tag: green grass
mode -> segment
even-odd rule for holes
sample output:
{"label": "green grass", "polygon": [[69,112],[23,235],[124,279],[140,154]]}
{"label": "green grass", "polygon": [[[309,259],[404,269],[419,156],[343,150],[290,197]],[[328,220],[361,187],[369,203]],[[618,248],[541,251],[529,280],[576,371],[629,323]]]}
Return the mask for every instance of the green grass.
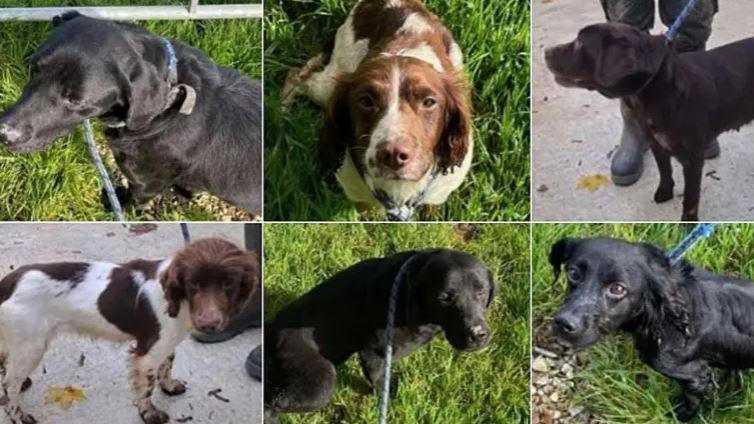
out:
{"label": "green grass", "polygon": [[[49,150],[40,154],[14,155],[0,148],[0,220],[58,220],[73,221],[114,219],[113,215],[104,211],[100,203],[100,183],[87,151],[83,131],[79,126],[70,134],[57,140]],[[138,22],[158,34],[176,38],[202,49],[216,63],[238,69],[255,78],[261,78],[261,22],[257,20],[190,22],[180,21]],[[0,110],[4,109],[16,100],[27,80],[27,59],[48,35],[51,27],[50,23],[0,23]],[[127,220],[214,220],[219,218],[213,208],[192,202],[185,204],[163,201],[148,216],[131,210],[127,214]],[[187,4],[176,0],[154,0],[133,2],[128,0],[38,0],[34,1],[4,0],[2,6],[15,7],[121,5]],[[101,151],[109,153],[103,136],[97,129],[96,135]],[[109,174],[116,180],[116,166],[109,160]],[[201,1],[205,4],[233,3],[228,0]]]}
{"label": "green grass", "polygon": [[[265,226],[265,315],[269,319],[284,305],[335,273],[363,259],[388,255],[399,251],[439,246],[451,247],[475,254],[491,266],[500,287],[500,293],[487,317],[494,334],[491,346],[480,352],[461,354],[455,352],[443,337],[438,337],[428,346],[399,361],[395,366],[402,384],[396,397],[391,399],[389,417],[393,423],[529,423],[529,261],[529,233],[527,225],[483,225],[475,227],[474,236],[466,241],[453,226],[446,224],[270,224]],[[364,394],[365,381],[353,357],[338,370],[338,385],[328,407],[317,413],[284,416],[284,423],[318,424],[376,422],[378,397]]]}
{"label": "green grass", "polygon": [[[588,363],[586,369],[577,375],[578,385],[583,384],[586,388],[574,394],[573,403],[588,407],[601,422],[640,423],[672,422],[664,417],[672,408],[672,399],[681,389],[675,384],[640,362],[628,336],[616,336],[588,349]],[[659,244],[668,249],[674,247],[691,228],[691,226],[654,224],[616,225],[555,225],[537,224],[533,230],[533,327],[535,332],[541,332],[549,325],[553,312],[561,304],[565,290],[565,281],[562,277],[553,290],[551,268],[547,260],[550,246],[561,237],[585,237],[601,235]],[[754,276],[754,225],[720,225],[709,239],[696,246],[686,257],[690,261],[711,271],[737,275],[748,279]],[[754,423],[754,379],[744,373],[737,384],[724,384],[716,399],[705,404],[697,421],[703,423]],[[535,333],[534,340],[541,334]]]}
{"label": "green grass", "polygon": [[[421,218],[425,220],[459,220],[492,221],[525,220],[529,214],[529,2],[517,0],[426,0],[428,7],[437,13],[456,38],[465,54],[466,71],[473,86],[473,102],[475,110],[475,147],[473,167],[466,182],[453,194],[445,205],[426,210]],[[274,0],[266,2],[265,37],[265,123],[266,202],[265,217],[272,220],[356,220],[361,217],[339,187],[325,183],[317,164],[315,149],[317,134],[323,115],[318,107],[299,101],[285,113],[281,112],[279,93],[290,67],[300,66],[319,52],[326,40],[332,38],[355,2],[338,0]]]}

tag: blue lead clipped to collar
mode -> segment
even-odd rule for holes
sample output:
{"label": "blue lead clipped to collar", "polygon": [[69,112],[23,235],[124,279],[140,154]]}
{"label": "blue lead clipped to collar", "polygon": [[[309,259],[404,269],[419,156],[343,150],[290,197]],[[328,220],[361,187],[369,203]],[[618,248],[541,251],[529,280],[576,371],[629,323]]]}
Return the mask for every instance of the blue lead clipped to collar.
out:
{"label": "blue lead clipped to collar", "polygon": [[178,112],[185,115],[190,115],[195,107],[197,96],[194,88],[186,84],[179,84],[178,81],[178,69],[177,71],[178,60],[175,50],[171,42],[166,38],[160,36],[160,41],[166,52],[168,59],[168,82],[171,87],[171,91],[169,99],[175,99],[179,91],[182,90],[185,94],[184,100]]}
{"label": "blue lead clipped to collar", "polygon": [[684,255],[690,249],[698,242],[703,239],[708,238],[713,232],[716,224],[708,223],[704,223],[696,226],[669,254],[668,258],[673,265],[677,263]]}
{"label": "blue lead clipped to collar", "polygon": [[675,20],[671,26],[665,34],[665,36],[670,42],[676,37],[680,30],[680,29],[684,22],[689,16],[698,2],[698,0],[689,0],[684,8]]}
{"label": "blue lead clipped to collar", "polygon": [[168,57],[169,82],[172,86],[177,84],[177,68],[178,60],[173,46],[171,42],[167,39],[163,37],[160,37],[160,40],[166,52]]}

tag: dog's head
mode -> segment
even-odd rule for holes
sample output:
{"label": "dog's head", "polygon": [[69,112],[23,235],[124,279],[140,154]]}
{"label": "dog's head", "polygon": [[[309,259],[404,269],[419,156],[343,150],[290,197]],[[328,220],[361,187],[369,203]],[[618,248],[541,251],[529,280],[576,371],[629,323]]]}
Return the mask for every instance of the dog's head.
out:
{"label": "dog's head", "polygon": [[676,271],[671,265],[664,251],[657,246],[645,243],[631,243],[621,240],[607,238],[577,239],[566,238],[559,241],[552,246],[549,258],[556,280],[564,266],[568,285],[568,292],[565,302],[555,314],[552,330],[556,336],[575,347],[585,347],[599,341],[601,337],[622,329],[634,332],[661,333],[668,330],[680,330],[684,335],[688,330],[688,313],[679,289],[679,279]]}
{"label": "dog's head", "polygon": [[489,345],[491,334],[484,314],[490,306],[497,290],[491,271],[484,263],[474,256],[458,251],[440,249],[420,252],[411,263],[406,277],[410,306],[409,319],[437,325],[443,329],[446,339],[457,350],[475,350]]}
{"label": "dog's head", "polygon": [[188,305],[193,326],[200,331],[211,332],[224,330],[232,317],[242,310],[259,286],[259,267],[256,253],[240,249],[230,242],[217,238],[210,238],[193,242],[175,255],[162,277],[162,282],[168,306],[168,313],[172,318],[177,316],[183,303]]}
{"label": "dog's head", "polygon": [[380,56],[364,61],[354,73],[340,77],[330,102],[319,142],[320,157],[325,167],[332,172],[341,164],[347,150],[362,173],[372,181],[419,181],[429,173],[435,163],[444,171],[461,165],[468,151],[471,128],[471,111],[465,81],[461,73],[453,70],[439,71],[424,61],[410,57]]}
{"label": "dog's head", "polygon": [[55,18],[52,34],[37,50],[31,58],[29,65],[30,77],[19,99],[0,116],[0,138],[12,152],[30,152],[44,150],[57,138],[64,135],[87,118],[100,117],[105,125],[117,127],[124,126],[132,130],[142,129],[165,108],[170,88],[167,81],[168,61],[164,48],[156,37],[149,37],[145,30],[136,26],[90,18],[73,12]]}
{"label": "dog's head", "polygon": [[672,50],[665,36],[652,36],[629,25],[618,23],[604,23],[588,26],[582,29],[574,41],[549,48],[545,52],[546,63],[558,83],[567,87],[579,87],[597,91],[609,98],[616,98],[634,94],[644,88],[659,71],[665,58]]}

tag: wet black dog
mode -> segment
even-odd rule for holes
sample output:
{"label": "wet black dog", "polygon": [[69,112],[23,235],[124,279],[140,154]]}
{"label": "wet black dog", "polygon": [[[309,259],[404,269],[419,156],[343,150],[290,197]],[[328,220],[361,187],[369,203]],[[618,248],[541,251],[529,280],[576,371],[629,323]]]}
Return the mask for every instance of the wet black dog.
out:
{"label": "wet black dog", "polygon": [[555,315],[553,325],[554,334],[574,347],[585,347],[595,343],[604,336],[617,331],[627,332],[632,336],[641,360],[658,372],[678,382],[684,391],[681,401],[675,408],[675,416],[682,421],[688,421],[695,416],[702,402],[716,387],[712,368],[743,369],[754,367],[754,283],[733,277],[713,274],[684,262],[671,265],[664,251],[655,245],[604,238],[589,239],[562,239],[552,246],[549,259],[557,278],[565,262],[567,271],[568,295],[565,303]]}
{"label": "wet black dog", "polygon": [[[198,50],[173,40],[168,42],[138,26],[89,18],[73,12],[55,18],[53,31],[49,39],[40,46],[30,61],[31,76],[20,98],[0,118],[0,137],[11,151],[23,153],[43,150],[87,118],[99,118],[107,128],[106,135],[119,167],[128,179],[128,189],[118,188],[119,197],[125,206],[141,204],[172,186],[181,194],[204,190],[257,215],[261,210],[261,85],[232,69],[218,67]],[[171,72],[170,59],[171,44],[177,59],[177,73]]]}
{"label": "wet black dog", "polygon": [[590,25],[580,31],[575,41],[547,49],[546,60],[558,83],[597,91],[607,98],[623,98],[633,111],[648,137],[660,174],[660,182],[653,198],[657,203],[673,199],[674,182],[672,176],[671,155],[682,163],[684,176],[683,221],[697,221],[705,150],[716,137],[725,131],[736,130],[754,119],[754,101],[750,98],[754,87],[754,38],[745,39],[704,52],[676,53],[663,35],[652,36],[628,25],[617,23]]}
{"label": "wet black dog", "polygon": [[477,258],[463,252],[441,249],[418,251],[405,252],[384,258],[366,260],[343,270],[284,308],[265,326],[264,375],[266,417],[272,422],[278,412],[304,412],[324,408],[331,396],[336,380],[336,367],[357,352],[365,377],[376,391],[381,390],[383,382],[386,317],[390,290],[401,267],[410,259],[398,301],[395,322],[394,359],[404,357],[427,343],[441,332],[455,349],[469,351],[487,346],[491,337],[485,314],[497,290],[490,269]]}

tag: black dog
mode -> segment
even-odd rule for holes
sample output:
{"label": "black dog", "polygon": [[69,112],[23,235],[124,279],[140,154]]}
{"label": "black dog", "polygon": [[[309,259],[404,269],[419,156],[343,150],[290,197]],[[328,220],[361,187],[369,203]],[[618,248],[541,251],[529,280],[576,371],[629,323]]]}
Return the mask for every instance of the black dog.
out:
{"label": "black dog", "polygon": [[479,349],[489,344],[491,334],[484,315],[496,292],[491,270],[482,262],[470,254],[444,249],[433,249],[417,252],[405,252],[384,258],[363,261],[340,272],[281,310],[265,328],[264,375],[266,413],[268,419],[274,420],[277,413],[312,411],[326,406],[335,385],[336,367],[357,352],[363,371],[374,390],[380,391],[383,383],[386,316],[391,288],[401,267],[408,261],[398,301],[395,322],[394,355],[396,359],[404,357],[429,342],[433,337],[442,332],[454,348],[467,351]]}
{"label": "black dog", "polygon": [[[106,135],[118,165],[129,181],[128,189],[117,190],[124,206],[141,204],[174,185],[181,192],[206,191],[258,215],[261,209],[261,85],[231,69],[218,67],[200,51],[176,41],[167,41],[133,25],[94,19],[72,12],[55,18],[52,36],[37,49],[30,62],[31,77],[19,100],[0,117],[0,137],[12,152],[30,152],[44,150],[57,138],[67,133],[86,118],[99,118],[107,128]],[[171,49],[175,53],[178,68],[170,66]]]}
{"label": "black dog", "polygon": [[754,120],[754,101],[750,98],[754,88],[754,37],[708,51],[677,54],[664,36],[652,36],[628,25],[617,23],[605,23],[586,27],[580,31],[575,41],[548,49],[546,53],[547,65],[561,85],[579,87],[597,91],[607,98],[623,98],[636,115],[648,137],[660,174],[660,182],[654,198],[657,203],[672,200],[674,183],[672,176],[671,156],[676,157],[683,166],[684,192],[682,221],[697,221],[699,200],[705,149],[717,136],[726,131],[737,129]]}
{"label": "black dog", "polygon": [[585,347],[595,343],[604,336],[617,331],[627,332],[632,336],[641,360],[658,372],[678,382],[684,391],[681,401],[675,408],[675,416],[683,422],[694,417],[704,399],[716,386],[712,368],[741,369],[754,368],[754,283],[733,277],[713,274],[684,262],[671,265],[664,251],[655,245],[604,238],[578,240],[565,238],[552,246],[549,259],[557,280],[562,264],[567,263],[568,295],[565,303],[555,315],[553,329],[555,335],[575,347]]}

